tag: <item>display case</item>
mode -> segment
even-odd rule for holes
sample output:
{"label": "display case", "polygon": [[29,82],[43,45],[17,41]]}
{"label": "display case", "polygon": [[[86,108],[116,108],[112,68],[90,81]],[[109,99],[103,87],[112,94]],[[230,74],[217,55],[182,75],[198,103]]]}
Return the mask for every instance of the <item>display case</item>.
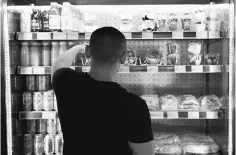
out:
{"label": "display case", "polygon": [[[112,26],[120,30],[125,36],[127,40],[127,53],[131,53],[120,67],[116,82],[128,90],[145,99],[150,110],[154,135],[155,154],[235,154],[235,62],[234,1],[198,1],[196,5],[194,1],[156,1],[148,0],[146,3],[142,1],[101,1],[70,2],[75,5],[69,5],[69,13],[63,13],[66,4],[54,6],[61,8],[58,14],[54,12],[60,25],[50,25],[50,6],[48,1],[41,1],[31,5],[27,2],[9,1],[9,5],[3,6],[3,28],[4,32],[3,39],[5,95],[7,134],[7,154],[36,154],[47,153],[61,154],[63,149],[63,135],[60,128],[60,121],[57,115],[56,98],[52,90],[50,76],[52,63],[60,53],[76,44],[89,42],[90,35],[95,29],[105,26]],[[90,68],[89,63],[89,58],[84,52],[84,56],[78,55],[71,67],[78,72],[88,72]]]}

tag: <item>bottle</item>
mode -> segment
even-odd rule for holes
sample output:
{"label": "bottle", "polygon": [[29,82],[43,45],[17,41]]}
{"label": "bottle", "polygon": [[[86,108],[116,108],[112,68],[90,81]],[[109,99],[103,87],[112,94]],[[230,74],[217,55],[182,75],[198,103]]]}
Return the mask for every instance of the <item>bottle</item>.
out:
{"label": "bottle", "polygon": [[39,66],[41,65],[40,61],[41,62],[40,45],[40,43],[34,42],[32,42],[30,50],[30,66]]}
{"label": "bottle", "polygon": [[30,66],[30,56],[29,43],[28,42],[24,42],[22,43],[21,52],[21,65],[24,66]]}
{"label": "bottle", "polygon": [[41,13],[41,11],[34,9],[31,17],[31,31],[34,32],[40,32],[42,29]]}
{"label": "bottle", "polygon": [[59,56],[59,46],[58,42],[52,42],[51,55],[51,63],[53,64],[58,56]]}
{"label": "bottle", "polygon": [[56,32],[60,31],[61,25],[60,27],[61,21],[60,11],[58,7],[58,3],[54,2],[51,3],[51,8],[49,12],[49,30],[52,32]]}
{"label": "bottle", "polygon": [[21,32],[27,33],[31,32],[31,20],[32,10],[29,8],[25,10],[21,13],[20,18],[20,28]]}
{"label": "bottle", "polygon": [[45,10],[43,13],[42,20],[43,32],[50,32],[49,27],[49,11]]}
{"label": "bottle", "polygon": [[65,42],[60,42],[59,55],[62,53],[67,51],[67,43]]}
{"label": "bottle", "polygon": [[64,2],[62,7],[61,18],[61,29],[63,32],[68,31],[72,31],[72,28],[74,20],[72,18],[72,8],[70,3],[68,2]]}
{"label": "bottle", "polygon": [[42,62],[40,63],[44,66],[50,66],[51,64],[51,52],[49,48],[49,42],[43,42],[42,45],[43,45],[42,52],[41,51],[42,57],[41,55],[42,58]]}

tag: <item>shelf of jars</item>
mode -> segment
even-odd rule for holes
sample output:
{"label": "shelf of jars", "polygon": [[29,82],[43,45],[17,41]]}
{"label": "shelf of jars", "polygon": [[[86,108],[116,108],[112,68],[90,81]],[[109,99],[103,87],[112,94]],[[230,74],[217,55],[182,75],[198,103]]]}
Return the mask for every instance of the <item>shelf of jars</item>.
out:
{"label": "shelf of jars", "polygon": [[57,113],[56,111],[21,111],[19,114],[19,118],[22,119],[28,119],[26,120],[31,119],[56,119]]}
{"label": "shelf of jars", "polygon": [[[126,37],[126,39],[219,39],[224,37],[225,32],[223,31],[204,31],[202,32],[131,32],[123,33]],[[18,40],[89,40],[91,35],[91,33],[87,32],[88,33],[68,32],[32,32],[28,33],[18,32],[16,38]]]}
{"label": "shelf of jars", "polygon": [[[176,65],[174,66],[121,66],[119,70],[119,73],[129,73],[138,72],[155,73],[159,73],[163,72],[168,73],[214,73],[229,72],[228,65]],[[13,66],[11,69],[11,73],[14,74],[24,74],[28,75],[35,74],[51,74],[51,66],[30,66],[26,67],[20,66],[15,69]],[[76,71],[80,72],[87,72],[90,70],[90,66],[73,66],[69,68],[76,70]]]}

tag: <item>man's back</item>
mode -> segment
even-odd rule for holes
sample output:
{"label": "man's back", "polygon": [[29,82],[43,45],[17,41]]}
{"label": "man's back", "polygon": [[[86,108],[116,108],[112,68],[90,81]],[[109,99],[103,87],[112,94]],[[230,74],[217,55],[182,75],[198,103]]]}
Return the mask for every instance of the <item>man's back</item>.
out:
{"label": "man's back", "polygon": [[105,82],[94,80],[86,73],[79,73],[70,69],[63,68],[65,69],[60,69],[53,75],[53,87],[57,97],[59,114],[62,127],[65,144],[64,145],[64,154],[75,153],[85,153],[88,155],[96,153],[96,154],[111,155],[128,155],[132,154],[128,142],[135,143],[143,143],[151,141],[153,138],[151,128],[150,117],[146,103],[138,97],[128,92],[116,83],[112,82]]}

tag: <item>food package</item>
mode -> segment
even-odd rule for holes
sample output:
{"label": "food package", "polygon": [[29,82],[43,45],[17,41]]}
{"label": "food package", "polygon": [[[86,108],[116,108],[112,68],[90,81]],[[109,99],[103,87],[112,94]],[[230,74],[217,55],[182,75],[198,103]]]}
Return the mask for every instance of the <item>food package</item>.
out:
{"label": "food package", "polygon": [[213,53],[211,54],[206,54],[204,58],[204,61],[206,65],[218,65],[220,61],[220,54],[218,53]]}
{"label": "food package", "polygon": [[197,98],[191,95],[182,95],[178,97],[179,109],[180,110],[199,110],[200,106],[200,105],[197,99],[195,99]]}
{"label": "food package", "polygon": [[176,154],[181,154],[182,150],[181,152],[181,148],[179,144],[163,145],[155,144],[155,143],[153,144],[155,153],[160,154],[173,154],[171,155]]}
{"label": "food package", "polygon": [[141,65],[146,64],[152,64],[161,65],[162,63],[162,52],[158,51],[160,50],[152,49],[148,49],[148,51],[145,57],[143,58],[139,58],[141,59],[140,62]]}
{"label": "food package", "polygon": [[157,95],[142,95],[141,98],[146,101],[147,105],[150,111],[151,110],[157,110],[159,106],[159,99]]}
{"label": "food package", "polygon": [[206,12],[203,10],[199,10],[197,11],[196,12],[196,20],[200,22],[200,21],[204,22],[206,19]]}
{"label": "food package", "polygon": [[196,25],[196,32],[202,32],[206,30],[206,24],[202,22],[197,22]]}
{"label": "food package", "polygon": [[199,100],[200,106],[201,104],[200,110],[217,110],[221,108],[221,104],[219,98],[215,95],[206,95],[199,98]]}
{"label": "food package", "polygon": [[179,59],[180,61],[180,51],[179,47],[180,48],[178,44],[167,44],[168,51],[167,60],[167,65],[175,65],[180,64]]}
{"label": "food package", "polygon": [[178,144],[180,143],[180,139],[176,134],[170,133],[154,133],[154,138],[155,144],[164,145],[174,144]]}
{"label": "food package", "polygon": [[225,96],[224,96],[220,98],[220,100],[222,107],[220,108],[224,109],[228,109],[229,107],[229,98]]}
{"label": "food package", "polygon": [[132,50],[128,49],[126,51],[125,65],[136,65],[137,63],[137,61],[136,52]]}
{"label": "food package", "polygon": [[157,31],[164,31],[166,27],[166,17],[162,14],[158,14],[157,16],[157,20],[156,24],[157,28]]}
{"label": "food package", "polygon": [[178,18],[175,13],[171,13],[170,15],[169,24],[168,22],[169,26],[169,30],[172,31],[177,31],[178,29]]}
{"label": "food package", "polygon": [[167,44],[168,48],[168,54],[175,54],[180,53],[179,46],[178,44]]}
{"label": "food package", "polygon": [[202,61],[202,57],[201,53],[202,49],[202,44],[196,43],[190,43],[188,46],[189,61],[190,65],[200,65]]}
{"label": "food package", "polygon": [[182,26],[183,31],[191,31],[191,23],[192,19],[189,13],[185,13],[182,19],[181,18]]}
{"label": "food package", "polygon": [[159,101],[160,109],[165,110],[178,110],[178,101],[177,97],[176,97],[173,95],[165,95],[161,97],[160,97]]}
{"label": "food package", "polygon": [[133,19],[132,14],[131,14],[127,12],[122,12],[120,15],[120,20],[121,18],[120,25],[120,31],[123,32],[131,32],[133,28],[133,22],[132,24]]}
{"label": "food package", "polygon": [[143,18],[143,22],[144,20],[143,25],[143,31],[155,31],[156,29],[155,15],[150,13],[149,14],[145,14]]}
{"label": "food package", "polygon": [[85,32],[91,32],[95,31],[98,27],[97,22],[97,16],[89,13],[85,13],[87,14],[84,14],[84,20],[85,28]]}

